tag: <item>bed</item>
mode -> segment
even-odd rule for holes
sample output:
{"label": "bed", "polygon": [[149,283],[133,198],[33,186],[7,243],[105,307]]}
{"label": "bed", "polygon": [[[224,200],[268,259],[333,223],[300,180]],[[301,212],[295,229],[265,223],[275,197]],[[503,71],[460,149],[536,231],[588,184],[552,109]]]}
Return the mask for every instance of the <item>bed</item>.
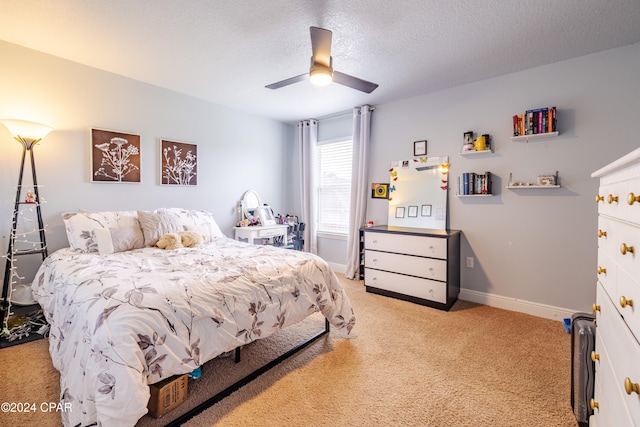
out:
{"label": "bed", "polygon": [[[63,216],[70,247],[56,251],[45,260],[37,273],[32,286],[34,295],[51,326],[49,346],[53,364],[61,373],[61,403],[72,407],[61,414],[64,425],[84,425],[133,426],[146,412],[150,394],[148,385],[177,374],[189,373],[210,359],[298,322],[320,310],[335,330],[348,335],[355,324],[353,309],[339,281],[326,262],[313,254],[239,242],[223,236],[209,213],[174,209],[149,212],[70,213]],[[167,251],[152,246],[153,239],[172,229],[201,230],[206,242],[198,246]]]}

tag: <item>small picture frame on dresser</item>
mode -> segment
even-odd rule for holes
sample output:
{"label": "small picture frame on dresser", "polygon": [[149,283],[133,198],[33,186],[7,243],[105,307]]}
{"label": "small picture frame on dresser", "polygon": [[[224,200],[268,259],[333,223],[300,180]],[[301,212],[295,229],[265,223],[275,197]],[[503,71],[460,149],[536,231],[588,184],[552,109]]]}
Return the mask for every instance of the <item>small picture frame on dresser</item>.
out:
{"label": "small picture frame on dresser", "polygon": [[273,212],[269,206],[265,205],[264,206],[258,207],[257,210],[258,217],[260,218],[261,224],[261,225],[265,226],[266,225],[275,225],[275,218],[273,214]]}

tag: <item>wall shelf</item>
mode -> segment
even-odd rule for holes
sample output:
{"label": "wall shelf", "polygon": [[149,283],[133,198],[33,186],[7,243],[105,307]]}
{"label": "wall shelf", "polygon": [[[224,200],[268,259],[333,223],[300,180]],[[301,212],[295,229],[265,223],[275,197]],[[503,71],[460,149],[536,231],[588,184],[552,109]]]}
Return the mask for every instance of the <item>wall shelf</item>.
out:
{"label": "wall shelf", "polygon": [[494,194],[456,194],[455,196],[460,198],[473,197],[487,197],[494,196]]}
{"label": "wall shelf", "polygon": [[555,137],[559,135],[559,132],[555,132],[541,133],[537,134],[533,134],[518,136],[513,136],[512,135],[511,140],[515,142],[527,142],[530,140],[541,139]]}
{"label": "wall shelf", "polygon": [[487,149],[485,150],[481,150],[479,151],[475,150],[465,151],[461,151],[459,154],[462,156],[469,156],[469,157],[478,155],[482,155],[486,154],[493,153],[493,150],[491,149]]}
{"label": "wall shelf", "polygon": [[[512,177],[512,173],[510,173],[509,182],[506,188],[509,189],[557,189],[561,187],[558,183],[559,183],[559,174],[557,170],[553,176],[553,182],[556,184],[535,184],[528,182],[514,182]],[[551,175],[548,176],[551,177]]]}

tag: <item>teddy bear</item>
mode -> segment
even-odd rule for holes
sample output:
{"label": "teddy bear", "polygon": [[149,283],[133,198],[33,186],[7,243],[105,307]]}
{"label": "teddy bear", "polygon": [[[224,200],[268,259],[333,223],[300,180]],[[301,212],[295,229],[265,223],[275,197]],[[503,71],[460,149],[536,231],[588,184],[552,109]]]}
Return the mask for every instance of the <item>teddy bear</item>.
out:
{"label": "teddy bear", "polygon": [[205,241],[205,236],[199,233],[192,231],[182,231],[177,233],[180,237],[182,246],[190,248],[198,246]]}
{"label": "teddy bear", "polygon": [[161,249],[171,250],[176,249],[183,247],[182,240],[181,236],[177,233],[168,233],[160,237],[160,238],[156,244],[157,247]]}

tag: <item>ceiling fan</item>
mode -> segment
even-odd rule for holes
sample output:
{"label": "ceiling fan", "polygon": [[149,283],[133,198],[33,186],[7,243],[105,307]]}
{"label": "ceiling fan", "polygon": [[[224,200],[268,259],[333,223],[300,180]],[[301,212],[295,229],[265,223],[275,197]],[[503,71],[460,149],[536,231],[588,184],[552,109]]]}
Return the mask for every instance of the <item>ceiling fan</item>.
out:
{"label": "ceiling fan", "polygon": [[333,60],[331,56],[332,31],[312,26],[310,29],[312,49],[311,65],[309,72],[265,86],[270,89],[276,89],[293,84],[306,79],[308,74],[311,83],[318,85],[327,85],[333,82],[367,93],[370,93],[378,87],[378,84],[366,81],[340,72],[333,69]]}

